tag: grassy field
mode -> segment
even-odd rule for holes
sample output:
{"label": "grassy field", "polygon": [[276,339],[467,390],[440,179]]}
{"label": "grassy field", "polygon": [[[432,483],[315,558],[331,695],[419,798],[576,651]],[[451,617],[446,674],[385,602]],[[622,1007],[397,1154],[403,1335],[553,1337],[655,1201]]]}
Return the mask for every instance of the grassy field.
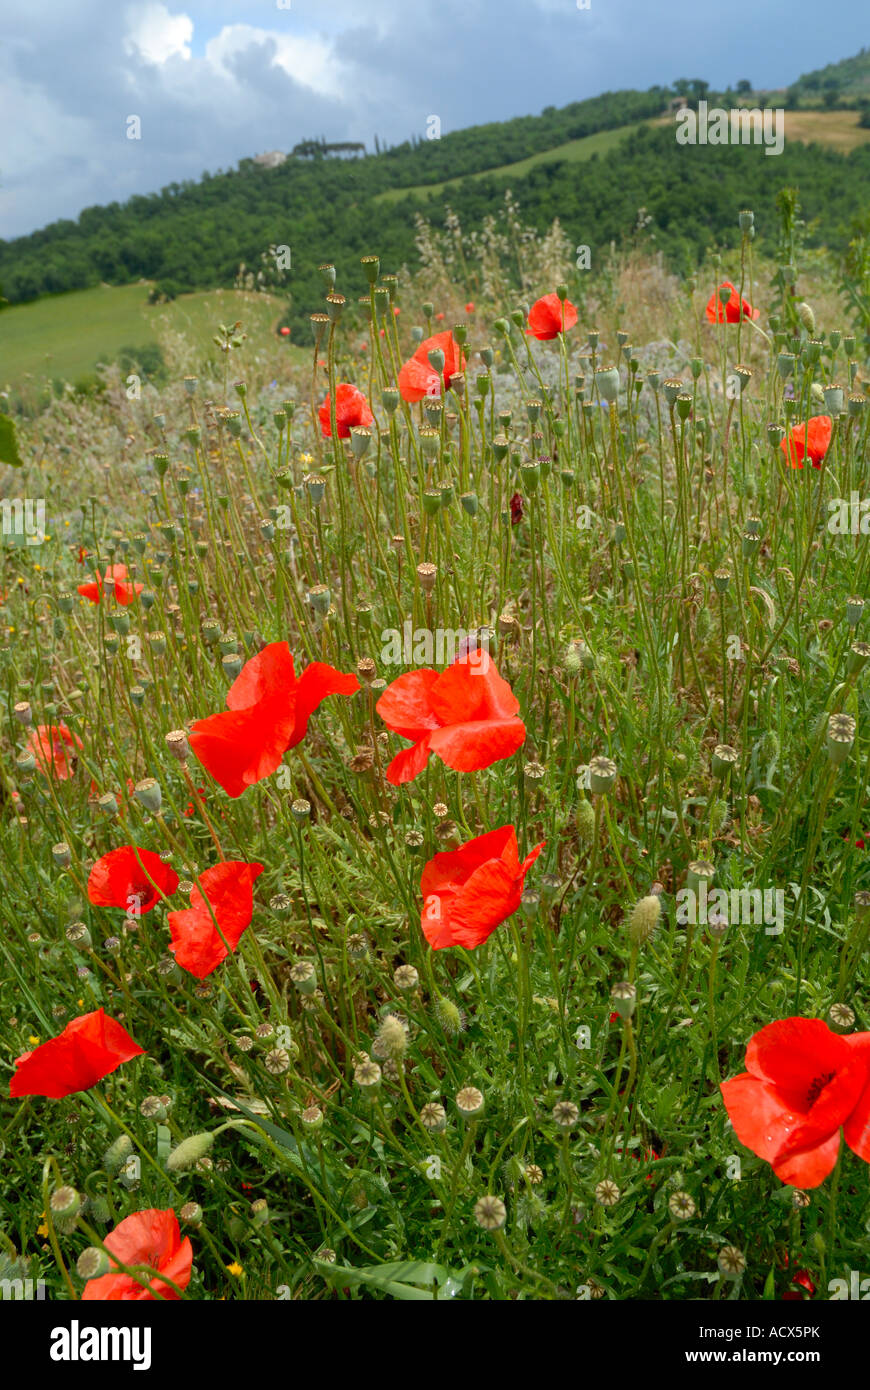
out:
{"label": "grassy field", "polygon": [[[634,129],[636,125],[627,125],[610,130],[601,131],[587,137],[567,142],[536,154],[525,159],[470,175],[473,180],[495,177],[521,178],[538,165],[564,160],[570,162],[584,162],[595,154],[602,155],[616,147],[622,139]],[[408,196],[438,196],[461,180],[448,180],[436,184],[420,185],[399,189],[391,189],[377,196],[378,201],[397,201]]]}
{"label": "grassy field", "polygon": [[[544,298],[528,317],[471,318],[463,353],[450,333],[417,349],[410,328],[421,285],[401,285],[399,318],[385,300],[363,351],[356,328],[334,315],[320,340],[325,378],[291,366],[275,333],[251,331],[216,375],[185,382],[175,369],[155,402],[122,393],[54,400],[38,421],[23,421],[15,499],[46,503],[43,540],[3,548],[0,608],[0,1031],[0,1280],[41,1280],[52,1299],[610,1301],[826,1300],[866,1267],[870,1226],[870,864],[870,643],[865,640],[870,554],[850,504],[870,488],[867,368],[831,284],[797,312],[758,264],[749,290],[758,320],[708,321],[707,296],[638,252],[621,254],[593,296],[558,313]],[[570,282],[571,262],[529,231],[499,311]],[[200,338],[239,301],[220,295],[170,309],[164,339]],[[718,267],[717,283],[739,277],[745,243]],[[315,416],[326,385],[336,408],[325,427]]]}
{"label": "grassy field", "polygon": [[249,333],[262,336],[273,332],[284,306],[280,298],[232,290],[219,290],[183,295],[170,304],[148,305],[148,283],[116,287],[104,286],[46,298],[27,304],[13,306],[0,313],[0,390],[20,387],[28,376],[36,380],[57,378],[72,382],[92,372],[98,362],[112,363],[122,347],[165,342],[168,334],[182,334],[191,345],[209,347],[216,323],[244,319]]}

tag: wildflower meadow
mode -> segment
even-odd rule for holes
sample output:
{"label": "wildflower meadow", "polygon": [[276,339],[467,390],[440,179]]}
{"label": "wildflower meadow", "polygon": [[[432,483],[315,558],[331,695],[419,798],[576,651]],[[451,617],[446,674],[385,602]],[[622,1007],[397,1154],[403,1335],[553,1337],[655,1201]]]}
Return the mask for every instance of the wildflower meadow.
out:
{"label": "wildflower meadow", "polygon": [[739,246],[689,278],[669,275],[654,254],[627,252],[592,294],[553,237],[526,241],[521,287],[472,285],[435,253],[415,276],[378,260],[321,265],[322,294],[310,304],[313,346],[291,360],[284,335],[220,323],[197,371],[179,346],[165,385],[135,391],[115,369],[99,394],[58,399],[34,419],[2,422],[4,469],[0,958],[0,1290],[61,1301],[498,1301],[813,1302],[870,1296],[870,930],[867,545],[862,499],[868,497],[867,341],[849,301],[817,268],[756,258],[754,213],[733,207]]}

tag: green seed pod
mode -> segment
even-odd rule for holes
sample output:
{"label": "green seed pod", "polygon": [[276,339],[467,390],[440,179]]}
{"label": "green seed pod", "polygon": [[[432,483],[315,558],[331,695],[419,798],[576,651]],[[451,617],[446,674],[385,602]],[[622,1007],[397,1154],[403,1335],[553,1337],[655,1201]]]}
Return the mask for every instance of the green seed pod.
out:
{"label": "green seed pod", "polygon": [[191,1167],[208,1154],[214,1144],[214,1135],[209,1132],[200,1132],[181,1141],[169,1155],[165,1165],[168,1172],[183,1171]]}

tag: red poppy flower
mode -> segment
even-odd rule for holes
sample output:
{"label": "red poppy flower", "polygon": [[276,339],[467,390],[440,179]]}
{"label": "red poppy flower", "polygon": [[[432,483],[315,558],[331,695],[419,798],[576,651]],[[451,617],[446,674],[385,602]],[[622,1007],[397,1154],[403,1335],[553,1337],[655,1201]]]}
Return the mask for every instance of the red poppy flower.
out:
{"label": "red poppy flower", "polygon": [[445,313],[442,311],[440,311],[435,314],[436,321],[442,322],[445,318]]}
{"label": "red poppy flower", "polygon": [[789,1282],[794,1285],[799,1285],[798,1289],[788,1290],[782,1295],[782,1301],[795,1300],[804,1301],[804,1293],[800,1292],[802,1288],[810,1298],[816,1293],[816,1287],[808,1271],[804,1269],[799,1269]]}
{"label": "red poppy flower", "polygon": [[102,579],[98,572],[95,580],[77,587],[78,593],[95,604],[100,602],[104,585],[108,586],[119,604],[126,606],[132,603],[145,586],[141,583],[128,581],[128,568],[121,563],[107,567]]}
{"label": "red poppy flower", "polygon": [[124,1063],[139,1055],[144,1055],[144,1049],[137,1045],[120,1023],[106,1016],[101,1008],[72,1020],[60,1034],[17,1058],[10,1082],[10,1097],[35,1096],[58,1098],[89,1089]]}
{"label": "red poppy flower", "polygon": [[352,695],[360,688],[356,675],[343,673],[323,662],[310,663],[297,681],[293,661],[287,642],[273,642],[247,662],[226,695],[228,710],[193,723],[189,742],[196,758],[233,799],[241,795],[247,787],[271,775],[280,764],[285,752],[299,743],[306,734],[309,718],[325,698],[332,694]]}
{"label": "red poppy flower", "polygon": [[512,525],[517,525],[522,521],[524,513],[524,504],[522,496],[519,492],[515,492],[511,497],[509,502],[511,522]]}
{"label": "red poppy flower", "polygon": [[147,1209],[127,1216],[104,1239],[105,1248],[127,1267],[148,1266],[156,1275],[146,1287],[131,1276],[119,1271],[88,1280],[82,1293],[82,1301],[154,1301],[155,1293],[169,1301],[178,1299],[179,1295],[171,1286],[158,1277],[162,1274],[181,1289],[186,1289],[191,1279],[193,1253],[190,1238],[182,1238],[174,1210]]}
{"label": "red poppy flower", "polygon": [[[466,363],[460,347],[454,338],[452,332],[448,330],[423,340],[419,345],[412,358],[405,362],[399,372],[398,385],[401,396],[405,401],[416,402],[428,397],[438,397],[450,389],[452,378],[464,370]],[[437,350],[444,352],[444,367],[442,375],[430,364],[428,353]]]}
{"label": "red poppy flower", "polygon": [[[341,383],[336,386],[335,401],[337,432],[339,438],[349,438],[351,426],[369,426],[375,421],[365,394],[353,385],[346,383]],[[327,438],[331,437],[330,398],[328,394],[319,410],[322,435]]]}
{"label": "red poppy flower", "polygon": [[27,742],[27,749],[33,753],[40,771],[47,775],[52,775],[61,780],[67,780],[73,776],[75,769],[75,749],[83,747],[82,741],[65,726],[62,722],[59,726],[47,725],[40,725],[30,732]]}
{"label": "red poppy flower", "polygon": [[227,861],[203,871],[190,895],[191,908],[169,912],[167,919],[172,937],[171,951],[181,967],[200,979],[211,973],[236,946],[251,921],[253,913],[253,883],[263,870],[263,864],[240,861]]}
{"label": "red poppy flower", "polygon": [[822,415],[810,418],[807,422],[794,426],[790,432],[781,442],[780,446],[792,468],[803,468],[803,459],[807,453],[814,467],[820,468],[830,444],[833,426],[831,417]]}
{"label": "red poppy flower", "polygon": [[533,304],[529,312],[527,335],[535,337],[539,340],[551,340],[576,325],[578,318],[576,307],[566,299],[563,303],[557,294],[551,293],[540,298]]}
{"label": "red poppy flower", "polygon": [[456,945],[473,950],[519,908],[526,873],[546,843],[541,841],[520,864],[515,828],[508,824],[473,839],[454,851],[438,853],[424,868],[420,882],[425,905],[420,919],[424,934],[433,950]]}
{"label": "red poppy flower", "polygon": [[95,905],[119,908],[128,911],[133,901],[138,905],[137,915],[142,915],[154,907],[162,895],[168,897],[176,891],[179,880],[174,870],[153,851],[133,846],[123,846],[107,853],[97,860],[90,873],[87,884],[89,901]]}
{"label": "red poppy flower", "polygon": [[474,302],[469,301],[465,306],[465,312],[472,315],[475,311],[475,306]]}
{"label": "red poppy flower", "polygon": [[[746,299],[741,297],[735,286],[730,282],[723,282],[718,291],[714,292],[706,307],[706,319],[712,323],[737,323],[744,319],[757,319],[760,311],[752,307]],[[723,292],[728,290],[727,298]]]}
{"label": "red poppy flower", "polygon": [[413,741],[413,747],[396,754],[386,771],[387,780],[395,786],[414,779],[425,767],[431,753],[436,753],[448,766],[458,771],[476,771],[513,754],[524,742],[527,730],[518,715],[519,704],[507,682],[500,676],[488,652],[478,649],[460,657],[442,673],[424,667],[401,675],[387,687],[375,707],[391,731]]}
{"label": "red poppy flower", "polygon": [[290,328],[287,326],[283,326],[278,330],[281,336],[285,337],[290,335]]}
{"label": "red poppy flower", "polygon": [[822,1020],[792,1017],[766,1025],[750,1040],[746,1055],[747,1071],[723,1083],[720,1088],[736,1134],[743,1144],[772,1165],[775,1173],[785,1183],[805,1189],[817,1187],[834,1168],[839,1154],[841,1128],[848,1146],[861,1157],[870,1162],[870,1032],[845,1036],[834,1034]]}

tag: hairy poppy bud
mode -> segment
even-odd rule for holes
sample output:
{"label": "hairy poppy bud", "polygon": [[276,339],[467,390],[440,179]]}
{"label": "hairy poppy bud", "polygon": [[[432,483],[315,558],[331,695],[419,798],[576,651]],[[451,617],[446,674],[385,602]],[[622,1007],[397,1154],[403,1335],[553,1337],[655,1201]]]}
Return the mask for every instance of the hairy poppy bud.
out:
{"label": "hairy poppy bud", "polygon": [[642,945],[652,937],[660,918],[661,912],[661,903],[658,895],[652,894],[640,899],[633,909],[629,919],[628,931],[631,942],[636,945]]}
{"label": "hairy poppy bud", "polygon": [[191,1167],[208,1154],[214,1144],[214,1135],[209,1132],[200,1132],[181,1141],[172,1151],[166,1161],[166,1169],[170,1172],[183,1171]]}

